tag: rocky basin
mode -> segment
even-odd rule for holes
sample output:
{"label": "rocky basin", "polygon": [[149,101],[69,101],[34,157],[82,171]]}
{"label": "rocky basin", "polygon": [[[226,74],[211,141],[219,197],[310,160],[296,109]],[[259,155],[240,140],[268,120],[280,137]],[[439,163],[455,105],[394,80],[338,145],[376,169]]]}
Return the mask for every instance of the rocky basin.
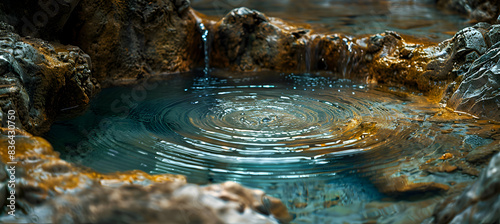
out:
{"label": "rocky basin", "polygon": [[[412,93],[426,96],[431,103],[440,103],[441,107],[414,119],[416,125],[427,126],[428,133],[414,133],[413,137],[421,135],[426,144],[415,140],[415,145],[422,144],[422,148],[411,156],[402,158],[400,163],[369,176],[368,181],[390,199],[414,200],[414,195],[438,195],[424,202],[405,204],[405,208],[425,207],[425,215],[411,221],[442,223],[498,222],[499,187],[498,183],[500,127],[500,5],[495,1],[436,1],[439,6],[459,12],[469,17],[474,24],[459,31],[450,39],[437,43],[390,31],[368,35],[355,36],[339,33],[315,33],[311,26],[288,22],[245,7],[236,8],[220,19],[206,16],[194,10],[186,0],[126,1],[106,1],[90,0],[54,1],[22,8],[26,1],[0,3],[0,69],[0,104],[1,136],[0,204],[4,208],[0,217],[1,222],[106,223],[110,222],[133,223],[139,222],[160,223],[167,219],[174,223],[289,223],[294,218],[287,209],[288,203],[267,195],[261,190],[246,188],[234,182],[198,186],[187,182],[184,176],[168,174],[151,175],[140,171],[132,171],[103,174],[61,159],[48,142],[39,136],[48,131],[55,120],[74,116],[86,110],[93,97],[104,87],[127,84],[138,84],[153,78],[164,78],[166,74],[184,72],[204,66],[207,74],[212,68],[237,72],[276,71],[290,73],[313,73],[334,75],[342,79],[360,80],[365,83],[383,86],[381,90],[405,99]],[[467,137],[439,135],[440,139],[424,138],[435,133],[455,132],[460,129],[467,133]],[[7,198],[15,191],[15,217],[10,215],[12,201]],[[392,206],[382,203],[373,203],[363,206],[383,208]],[[439,146],[439,142],[454,142],[453,147],[445,148]],[[7,146],[15,146],[15,154],[8,154]],[[303,203],[293,203],[295,207],[308,207]],[[325,206],[332,207],[338,204],[336,200]],[[413,214],[413,210],[405,209],[406,214]],[[347,214],[335,209],[336,214]],[[400,91],[392,87],[409,90]],[[424,147],[428,142],[432,147]]]}

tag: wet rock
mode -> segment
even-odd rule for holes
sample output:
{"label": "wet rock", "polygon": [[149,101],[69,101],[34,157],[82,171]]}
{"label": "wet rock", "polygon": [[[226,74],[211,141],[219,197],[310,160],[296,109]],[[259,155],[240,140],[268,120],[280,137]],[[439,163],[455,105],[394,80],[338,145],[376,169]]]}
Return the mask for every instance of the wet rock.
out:
{"label": "wet rock", "polygon": [[500,120],[500,91],[498,91],[500,88],[500,41],[493,46],[490,47],[486,53],[473,62],[468,71],[463,74],[462,80],[456,91],[454,91],[447,103],[447,106],[453,109],[470,113],[477,116]]}
{"label": "wet rock", "polygon": [[213,41],[210,61],[210,65],[216,67],[224,67],[239,71],[251,71],[265,69],[281,70],[286,71],[297,68],[298,64],[298,54],[303,43],[293,33],[297,30],[292,26],[287,26],[285,22],[278,19],[274,19],[268,18],[263,14],[255,10],[251,10],[245,7],[234,9],[215,25],[213,29]]}
{"label": "wet rock", "polygon": [[[60,159],[57,152],[54,152],[51,145],[45,140],[39,137],[34,137],[30,134],[19,129],[15,129],[15,143],[16,149],[13,161],[5,149],[0,151],[0,159],[3,166],[8,162],[16,162],[16,202],[20,207],[26,211],[45,202],[55,196],[70,193],[76,193],[100,185],[111,185],[108,183],[119,183],[119,186],[123,185],[132,184],[146,185],[155,182],[159,183],[176,181],[185,182],[185,178],[181,176],[169,175],[159,175],[153,176],[137,171],[104,175],[85,169],[74,166]],[[8,145],[8,129],[4,128],[0,128],[0,145]],[[1,183],[5,185],[7,179],[4,178]]]}
{"label": "wet rock", "polygon": [[437,45],[430,43],[420,42],[409,37],[402,37],[392,32],[386,32],[383,36],[381,49],[372,53],[373,60],[367,64],[367,70],[366,74],[374,81],[388,85],[399,86],[404,86],[408,88],[427,93],[435,89],[435,82],[449,79],[446,73],[442,73],[443,69],[451,66],[442,58],[444,45]]}
{"label": "wet rock", "polygon": [[412,194],[416,194],[435,193],[444,192],[450,189],[449,186],[441,183],[431,182],[414,182],[408,179],[408,177],[404,175],[400,176],[396,176],[380,177],[376,180],[371,180],[379,190],[382,193],[386,194],[390,196],[398,197],[405,196]]}
{"label": "wet rock", "polygon": [[441,7],[446,9],[455,11],[463,15],[468,16],[471,20],[475,21],[479,21],[488,22],[492,23],[496,21],[500,14],[500,3],[495,0],[470,0],[466,1],[458,0],[437,0],[437,5]]}
{"label": "wet rock", "polygon": [[[140,171],[133,171],[108,174],[100,174],[87,169],[75,166],[60,159],[58,155],[46,140],[16,129],[16,152],[14,161],[16,162],[16,201],[18,210],[15,218],[10,216],[0,216],[0,222],[38,222],[61,223],[71,222],[96,223],[135,223],[139,222],[158,223],[169,220],[173,223],[185,223],[186,219],[195,223],[276,223],[280,221],[284,223],[290,221],[290,217],[284,205],[278,199],[267,196],[260,190],[247,189],[238,184],[231,182],[203,187],[186,183],[185,177],[178,175],[163,174],[159,175],[149,175]],[[0,145],[7,145],[9,140],[6,128],[0,128]],[[0,196],[5,192],[7,180],[5,173],[0,171]],[[11,161],[5,149],[0,154],[0,164],[3,168],[7,162]]]}
{"label": "wet rock", "polygon": [[482,146],[477,148],[472,151],[465,157],[467,162],[484,164],[488,162],[496,153],[500,152],[500,141],[494,141],[488,145]]}
{"label": "wet rock", "polygon": [[[254,190],[246,189],[235,183],[226,183],[201,187],[197,185],[174,182],[169,184],[152,184],[148,186],[132,185],[126,185],[116,188],[100,186],[85,190],[76,194],[67,194],[49,201],[47,205],[36,210],[43,211],[51,211],[52,217],[42,217],[41,221],[55,223],[64,223],[68,222],[79,223],[173,223],[277,223],[279,222],[267,214],[261,214],[254,209],[252,204],[245,203],[241,201],[255,202],[262,204],[260,197],[265,196],[262,192],[256,194]],[[240,187],[242,193],[246,194],[251,197],[245,198],[227,188],[228,185]]]}
{"label": "wet rock", "polygon": [[195,12],[190,9],[188,0],[164,0],[146,1],[142,0],[124,1],[114,1],[82,0],[74,12],[75,17],[67,27],[65,32],[73,35],[67,37],[70,43],[81,47],[93,60],[94,77],[104,86],[119,79],[136,79],[164,72],[180,72],[187,71],[191,68],[200,65],[203,55],[200,30],[198,30]]}
{"label": "wet rock", "polygon": [[500,209],[500,154],[496,154],[491,160],[488,166],[482,172],[478,180],[467,189],[459,196],[447,198],[436,207],[433,215],[434,223],[496,223],[500,222],[500,213],[497,213]]}
{"label": "wet rock", "polygon": [[16,125],[34,134],[38,134],[48,130],[56,115],[63,111],[72,109],[81,110],[89,103],[89,99],[98,92],[99,86],[91,76],[90,58],[77,47],[58,44],[50,44],[44,40],[29,38],[22,38],[15,34],[12,27],[0,22],[0,107],[4,114],[13,109],[17,118]]}

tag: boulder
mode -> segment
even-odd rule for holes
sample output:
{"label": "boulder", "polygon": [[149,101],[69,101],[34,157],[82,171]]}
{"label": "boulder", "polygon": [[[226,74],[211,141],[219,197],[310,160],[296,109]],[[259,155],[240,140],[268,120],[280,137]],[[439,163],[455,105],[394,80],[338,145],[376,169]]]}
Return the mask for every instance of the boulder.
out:
{"label": "boulder", "polygon": [[490,47],[486,53],[473,62],[468,70],[462,76],[462,80],[457,89],[452,93],[450,98],[447,103],[447,106],[455,110],[462,111],[481,117],[489,118],[497,120],[500,120],[500,42],[497,42],[494,46]]}
{"label": "boulder", "polygon": [[122,79],[133,80],[154,74],[165,72],[183,72],[200,65],[203,57],[203,48],[200,31],[197,24],[197,15],[190,9],[188,0],[161,0],[147,1],[143,0],[119,1],[84,0],[75,8],[73,18],[66,25],[65,32],[69,34],[65,39],[69,43],[81,47],[93,60],[93,70],[94,76],[102,85],[106,86],[111,82]]}
{"label": "boulder", "polygon": [[[97,93],[99,86],[96,81],[91,75],[91,62],[90,57],[77,47],[68,45],[54,44],[35,38],[22,38],[13,32],[13,27],[0,22],[0,109],[4,115],[10,110],[14,111],[17,118],[15,125],[33,134],[39,134],[47,131],[57,115],[65,112],[83,110],[89,102],[90,98]],[[3,127],[7,124],[6,116],[3,116]]]}

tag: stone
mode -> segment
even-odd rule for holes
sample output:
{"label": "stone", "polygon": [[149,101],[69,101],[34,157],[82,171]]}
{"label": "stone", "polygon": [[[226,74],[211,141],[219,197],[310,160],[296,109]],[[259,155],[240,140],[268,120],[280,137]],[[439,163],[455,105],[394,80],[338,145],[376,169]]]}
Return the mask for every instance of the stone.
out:
{"label": "stone", "polygon": [[190,0],[161,0],[147,1],[143,0],[119,1],[81,0],[79,5],[74,10],[75,18],[70,25],[66,26],[65,33],[72,34],[66,38],[70,44],[78,46],[89,55],[93,62],[93,74],[102,86],[109,86],[113,82],[123,80],[131,81],[152,75],[163,73],[184,72],[202,64],[203,56],[201,32],[198,28],[197,14],[189,6]]}
{"label": "stone", "polygon": [[486,168],[482,172],[478,180],[469,187],[458,196],[446,198],[435,208],[433,216],[433,223],[496,223],[500,222],[500,199],[500,154],[497,153],[491,160]]}
{"label": "stone", "polygon": [[497,25],[493,25],[487,34],[487,35],[491,44],[491,45],[495,45],[496,43],[500,42],[500,24],[495,24]]}
{"label": "stone", "polygon": [[[53,198],[42,208],[37,210],[46,210],[51,211],[52,217],[39,221],[54,223],[71,222],[84,223],[175,223],[279,223],[271,216],[260,213],[252,209],[251,205],[239,203],[226,199],[226,194],[230,194],[238,200],[260,201],[260,195],[251,195],[252,190],[239,186],[244,192],[249,191],[251,198],[240,198],[240,195],[235,195],[225,189],[225,185],[239,185],[235,183],[226,183],[202,187],[193,184],[177,183],[155,183],[148,186],[134,185],[125,185],[115,188],[100,186],[86,189],[76,194],[68,194]],[[217,191],[222,187],[222,192]]]}
{"label": "stone", "polygon": [[[36,38],[22,38],[13,32],[13,28],[1,22],[0,29],[0,108],[5,114],[8,110],[14,110],[18,119],[15,125],[34,134],[40,134],[48,130],[57,115],[67,112],[84,110],[89,101],[99,90],[99,85],[90,73],[90,57],[77,47],[58,44],[52,44]],[[59,54],[68,54],[66,61],[60,60]]]}
{"label": "stone", "polygon": [[497,140],[489,144],[490,145],[481,146],[477,148],[472,151],[465,157],[467,162],[484,164],[488,162],[496,153],[500,152],[500,141]]}
{"label": "stone", "polygon": [[480,33],[477,29],[470,27],[463,29],[455,34],[454,39],[455,45],[456,43],[457,53],[459,53],[472,51],[476,51],[480,55],[484,54],[487,49],[487,46],[483,36],[481,32]]}
{"label": "stone", "polygon": [[455,110],[462,111],[481,117],[500,120],[500,44],[497,43],[493,46],[484,54],[479,58],[473,62],[467,72],[463,74],[462,81],[456,90],[451,96],[447,103],[447,106]]}

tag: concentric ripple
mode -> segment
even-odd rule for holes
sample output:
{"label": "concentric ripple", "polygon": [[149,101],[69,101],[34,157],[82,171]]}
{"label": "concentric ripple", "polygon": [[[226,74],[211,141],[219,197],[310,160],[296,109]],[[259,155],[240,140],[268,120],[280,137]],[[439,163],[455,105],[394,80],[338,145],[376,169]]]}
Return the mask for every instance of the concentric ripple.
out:
{"label": "concentric ripple", "polygon": [[[408,133],[399,127],[400,122],[411,115],[403,112],[405,101],[386,93],[373,90],[364,85],[357,85],[347,80],[334,80],[322,77],[298,76],[281,74],[270,81],[261,77],[228,79],[197,77],[179,78],[183,81],[161,81],[154,90],[144,90],[145,99],[134,102],[131,88],[121,87],[103,91],[87,113],[79,118],[55,125],[48,137],[59,151],[69,160],[105,172],[139,169],[152,173],[174,173],[186,175],[190,181],[200,183],[215,181],[234,180],[242,183],[260,181],[334,176],[347,169],[365,167],[369,160],[373,165],[391,163],[401,150],[393,147],[391,142],[399,141]],[[116,110],[120,105],[128,105],[126,112]]]}
{"label": "concentric ripple", "polygon": [[[224,74],[233,78],[200,77],[195,74],[180,75],[170,80],[152,82],[140,87],[116,87],[105,90],[96,98],[88,111],[83,115],[74,119],[56,123],[46,137],[66,160],[104,172],[121,171],[139,169],[149,173],[169,173],[185,175],[190,182],[200,183],[236,181],[250,187],[262,188],[272,195],[293,204],[297,200],[313,202],[337,200],[341,194],[350,201],[369,201],[383,196],[366,180],[380,170],[395,166],[401,158],[416,148],[406,142],[415,130],[412,121],[420,112],[414,104],[417,97],[401,97],[377,90],[370,86],[357,84],[351,81],[318,76],[268,73],[259,73],[250,75]],[[295,214],[311,214],[315,211],[308,207]]]}

